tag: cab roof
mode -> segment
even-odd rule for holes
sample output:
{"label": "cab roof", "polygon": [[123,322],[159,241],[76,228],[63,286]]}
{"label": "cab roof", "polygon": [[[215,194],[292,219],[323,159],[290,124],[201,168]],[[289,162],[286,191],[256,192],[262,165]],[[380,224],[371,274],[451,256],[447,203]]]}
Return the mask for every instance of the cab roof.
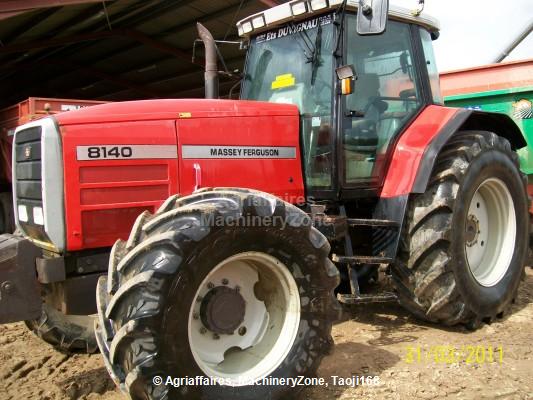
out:
{"label": "cab roof", "polygon": [[[315,15],[338,9],[344,0],[293,0],[250,16],[237,22],[238,31],[240,36],[245,37],[249,37],[258,33],[270,30],[291,21],[296,21],[303,20]],[[396,6],[390,6],[389,11],[389,15],[391,19],[419,25],[425,28],[431,32],[438,32],[440,28],[439,22],[434,18],[423,13],[418,16],[413,15],[412,10]],[[358,0],[347,0],[347,10],[355,11],[358,7]]]}

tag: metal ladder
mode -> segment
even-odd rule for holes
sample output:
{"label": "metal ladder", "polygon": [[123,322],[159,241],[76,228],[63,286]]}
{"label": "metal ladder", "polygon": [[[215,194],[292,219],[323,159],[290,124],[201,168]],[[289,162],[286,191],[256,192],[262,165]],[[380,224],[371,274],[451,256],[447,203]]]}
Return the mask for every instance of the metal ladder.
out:
{"label": "metal ladder", "polygon": [[[351,290],[351,294],[344,294],[338,293],[337,296],[338,301],[345,304],[360,304],[382,302],[397,302],[398,299],[395,293],[389,292],[384,292],[373,294],[361,294],[358,279],[356,266],[366,264],[372,264],[379,265],[392,263],[395,259],[381,255],[376,256],[358,255],[354,255],[350,234],[350,229],[361,227],[369,227],[388,230],[400,230],[399,224],[395,221],[374,219],[359,219],[347,218],[347,232],[344,238],[344,245],[345,255],[339,255],[333,254],[332,261],[338,266],[347,267]],[[341,216],[346,216],[344,205],[340,207]]]}

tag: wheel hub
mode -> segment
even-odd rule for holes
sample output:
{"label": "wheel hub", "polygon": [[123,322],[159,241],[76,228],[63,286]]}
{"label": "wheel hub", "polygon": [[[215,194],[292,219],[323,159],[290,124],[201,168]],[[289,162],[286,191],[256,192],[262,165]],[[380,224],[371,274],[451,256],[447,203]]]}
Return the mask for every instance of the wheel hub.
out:
{"label": "wheel hub", "polygon": [[235,330],[239,327],[244,320],[245,312],[245,301],[239,292],[226,286],[218,286],[209,291],[202,301],[200,312],[202,322],[206,328],[215,333],[220,334],[233,334]]}
{"label": "wheel hub", "polygon": [[469,269],[474,279],[482,286],[491,287],[499,283],[505,275],[510,265],[514,253],[516,233],[516,213],[514,207],[514,203],[507,185],[502,180],[495,178],[489,178],[480,184],[470,202],[467,218],[465,222],[465,251]]}
{"label": "wheel hub", "polygon": [[467,246],[470,247],[474,246],[477,242],[477,239],[480,232],[479,224],[479,220],[472,214],[470,214],[467,219],[465,233],[465,238]]}
{"label": "wheel hub", "polygon": [[275,257],[262,252],[242,252],[227,258],[215,266],[199,285],[189,312],[188,333],[191,352],[200,369],[208,376],[220,378],[224,378],[229,386],[241,386],[271,374],[283,361],[288,354],[296,338],[300,323],[300,300],[298,287],[289,269]]}

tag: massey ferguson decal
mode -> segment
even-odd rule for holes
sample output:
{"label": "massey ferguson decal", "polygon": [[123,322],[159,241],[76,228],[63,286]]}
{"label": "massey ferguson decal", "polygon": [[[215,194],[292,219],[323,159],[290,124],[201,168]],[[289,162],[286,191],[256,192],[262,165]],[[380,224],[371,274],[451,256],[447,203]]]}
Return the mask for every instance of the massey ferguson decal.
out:
{"label": "massey ferguson decal", "polygon": [[182,148],[182,159],[212,159],[217,158],[232,159],[292,159],[296,158],[296,148],[294,147],[251,146],[227,146],[193,145],[184,145]]}

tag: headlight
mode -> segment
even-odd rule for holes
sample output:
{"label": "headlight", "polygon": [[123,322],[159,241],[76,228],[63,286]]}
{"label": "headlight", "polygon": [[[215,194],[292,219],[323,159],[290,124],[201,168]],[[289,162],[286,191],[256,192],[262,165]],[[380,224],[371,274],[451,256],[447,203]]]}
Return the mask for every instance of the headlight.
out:
{"label": "headlight", "polygon": [[44,226],[44,222],[43,209],[40,207],[34,207],[33,210],[33,222],[38,225]]}
{"label": "headlight", "polygon": [[23,222],[27,222],[29,221],[28,218],[27,207],[24,205],[18,205],[18,219]]}
{"label": "headlight", "polygon": [[313,0],[310,2],[311,8],[314,11],[326,8],[328,6],[327,1],[328,0]]}
{"label": "headlight", "polygon": [[307,6],[305,2],[303,0],[302,2],[294,3],[291,4],[291,10],[293,15],[295,16],[303,14],[307,12]]}

